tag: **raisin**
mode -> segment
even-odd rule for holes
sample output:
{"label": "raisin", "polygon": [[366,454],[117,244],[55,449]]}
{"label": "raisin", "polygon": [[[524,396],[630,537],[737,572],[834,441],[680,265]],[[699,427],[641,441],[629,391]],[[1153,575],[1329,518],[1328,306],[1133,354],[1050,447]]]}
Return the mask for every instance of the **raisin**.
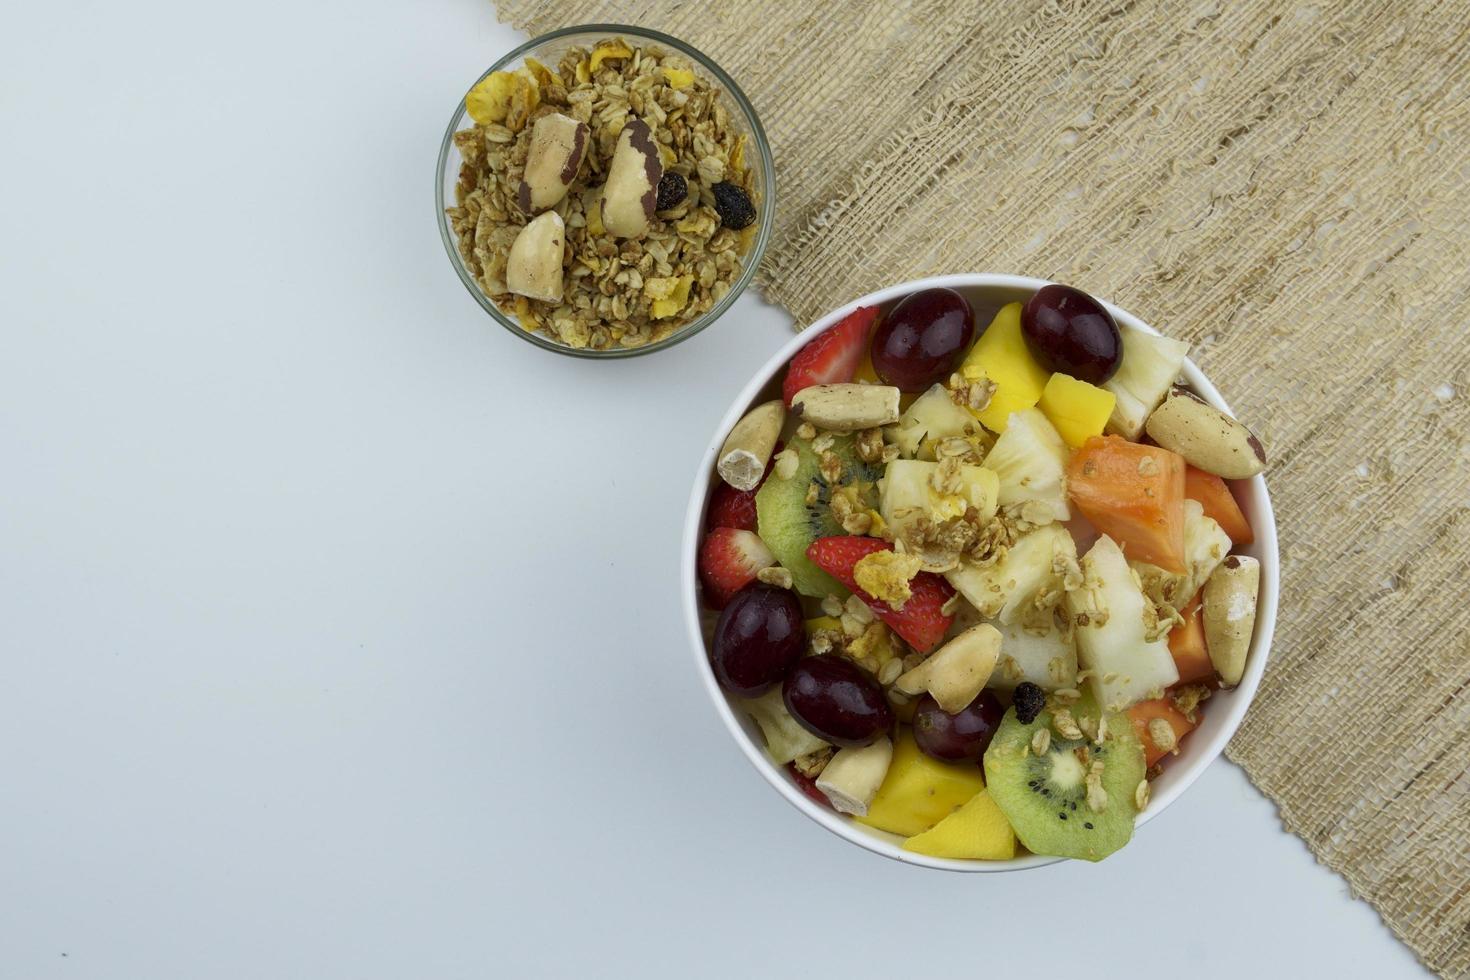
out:
{"label": "raisin", "polygon": [[1023,682],[1015,688],[1013,695],[1013,705],[1016,711],[1017,719],[1024,724],[1030,724],[1044,709],[1046,701],[1045,694],[1038,685],[1030,682]]}
{"label": "raisin", "polygon": [[722,225],[735,230],[744,229],[756,220],[756,210],[748,195],[742,188],[734,184],[722,181],[713,185],[711,189],[715,200],[715,208],[720,217]]}
{"label": "raisin", "polygon": [[661,211],[670,209],[684,201],[687,195],[687,183],[685,178],[680,174],[673,172],[666,172],[660,180],[657,189],[656,210]]}

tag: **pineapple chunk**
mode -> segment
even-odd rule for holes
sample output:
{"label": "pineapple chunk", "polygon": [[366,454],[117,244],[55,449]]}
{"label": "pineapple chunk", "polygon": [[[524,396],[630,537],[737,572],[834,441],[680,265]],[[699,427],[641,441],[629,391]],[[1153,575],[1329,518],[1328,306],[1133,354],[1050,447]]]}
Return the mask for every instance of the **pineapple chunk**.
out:
{"label": "pineapple chunk", "polygon": [[932,461],[936,460],[935,445],[943,440],[952,437],[972,437],[985,432],[971,413],[954,402],[949,390],[937,383],[914,401],[895,424],[884,431],[887,440],[898,447],[902,458]]}
{"label": "pineapple chunk", "polygon": [[1005,305],[974,344],[962,363],[959,373],[969,382],[988,378],[996,387],[988,406],[974,415],[989,429],[998,433],[1005,432],[1012,414],[1033,407],[1040,398],[1049,373],[1033,358],[1024,341],[1021,331],[1021,302]]}
{"label": "pineapple chunk", "polygon": [[1002,640],[999,660],[988,687],[1009,692],[1024,680],[1047,690],[1073,686],[1078,667],[1075,639],[1071,629],[1063,629],[1052,619],[1039,625],[1007,624],[997,620],[992,623],[1001,633]]}
{"label": "pineapple chunk", "polygon": [[[995,515],[999,490],[999,479],[994,472],[982,466],[962,465],[958,467],[958,492],[942,492],[934,486],[941,467],[939,463],[911,460],[895,460],[886,467],[884,477],[879,481],[880,497],[879,513],[895,540],[907,542],[909,533],[921,519],[940,525],[963,517],[973,507],[983,523]],[[953,565],[952,561],[941,560],[940,556],[925,556],[922,549],[914,548],[925,560],[926,570],[940,571]]]}
{"label": "pineapple chunk", "polygon": [[1053,424],[1066,443],[1073,448],[1079,447],[1090,437],[1102,434],[1115,406],[1116,398],[1115,393],[1058,372],[1052,375],[1043,390],[1038,406]]}
{"label": "pineapple chunk", "polygon": [[1232,546],[1231,540],[1216,521],[1205,515],[1202,504],[1187,497],[1184,501],[1184,554],[1187,571],[1183,574],[1172,573],[1149,563],[1134,561],[1129,563],[1138,575],[1146,595],[1156,604],[1182,610],[1197,593],[1228,554]]}
{"label": "pineapple chunk", "polygon": [[1123,346],[1123,357],[1117,373],[1103,385],[1116,395],[1117,400],[1108,423],[1108,431],[1136,441],[1143,430],[1147,418],[1161,402],[1180,374],[1188,349],[1185,343],[1120,324]]}
{"label": "pineapple chunk", "polygon": [[758,698],[743,700],[742,707],[758,724],[765,739],[767,755],[778,765],[784,765],[798,757],[826,747],[828,743],[809,732],[798,723],[785,708],[781,686],[777,686]]}
{"label": "pineapple chunk", "polygon": [[1038,409],[1029,408],[1012,415],[1008,425],[986,458],[984,465],[998,475],[1000,483],[998,501],[1001,506],[1034,502],[1034,506],[1025,508],[1024,518],[1035,524],[1068,520],[1070,516],[1065,477],[1070,451],[1054,427]]}
{"label": "pineapple chunk", "polygon": [[1050,619],[1050,612],[1060,599],[1068,579],[1075,585],[1079,577],[1075,543],[1065,527],[1057,523],[1050,523],[1021,535],[1000,559],[988,565],[965,564],[945,574],[946,579],[986,618],[998,618],[1007,623]]}
{"label": "pineapple chunk", "polygon": [[1153,612],[1119,546],[1105,534],[1082,559],[1083,587],[1068,593],[1065,601],[1074,623],[1079,665],[1091,672],[1087,682],[1095,698],[1106,710],[1119,710],[1145,699],[1161,696],[1163,690],[1178,681],[1179,675],[1167,643],[1167,634],[1152,641],[1147,638],[1158,624],[1149,622]]}

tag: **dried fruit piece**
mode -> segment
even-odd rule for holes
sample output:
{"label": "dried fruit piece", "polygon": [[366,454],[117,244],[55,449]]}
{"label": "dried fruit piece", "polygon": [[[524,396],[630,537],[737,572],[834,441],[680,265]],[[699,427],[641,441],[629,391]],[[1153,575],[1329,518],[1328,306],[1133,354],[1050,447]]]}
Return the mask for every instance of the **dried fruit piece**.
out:
{"label": "dried fruit piece", "polygon": [[666,172],[659,181],[657,191],[656,210],[661,211],[673,208],[684,201],[688,192],[686,179],[680,174],[673,172]]}
{"label": "dried fruit piece", "polygon": [[491,73],[475,85],[465,97],[466,109],[473,120],[480,124],[499,123],[506,119],[513,93],[516,87],[516,76],[514,72],[500,71]]}
{"label": "dried fruit piece", "polygon": [[513,132],[519,132],[529,120],[531,112],[539,106],[540,102],[539,88],[529,70],[521,69],[513,74],[512,89],[508,107],[503,124]]}
{"label": "dried fruit piece", "polygon": [[757,216],[755,208],[750,198],[740,186],[724,181],[713,184],[711,189],[715,200],[715,209],[719,215],[723,226],[736,230],[742,229],[754,223]]}
{"label": "dried fruit piece", "polygon": [[589,72],[595,73],[605,61],[630,57],[634,52],[620,39],[611,39],[598,42],[594,47],[590,56]]}
{"label": "dried fruit piece", "polygon": [[694,277],[686,275],[681,277],[658,278],[645,280],[645,293],[653,299],[650,308],[650,316],[654,319],[662,319],[676,314],[686,305]]}
{"label": "dried fruit piece", "polygon": [[691,86],[694,81],[694,72],[688,69],[672,67],[666,65],[661,67],[661,71],[670,87],[676,89],[682,89]]}

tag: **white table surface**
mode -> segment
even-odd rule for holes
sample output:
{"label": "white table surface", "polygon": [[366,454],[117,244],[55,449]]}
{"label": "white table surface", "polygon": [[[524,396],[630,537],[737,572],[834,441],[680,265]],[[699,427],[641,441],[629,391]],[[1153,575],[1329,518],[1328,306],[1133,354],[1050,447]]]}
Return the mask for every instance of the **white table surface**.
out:
{"label": "white table surface", "polygon": [[711,332],[656,357],[609,365],[555,358],[510,338],[481,313],[450,270],[435,228],[430,177],[442,129],[462,88],[517,39],[483,0],[261,0],[247,4],[56,2],[9,5],[0,16],[0,873],[0,977],[13,978],[639,977],[870,976],[950,972],[1014,976],[1039,963],[1106,977],[1149,963],[1191,977],[1424,975],[1372,911],[1280,828],[1273,808],[1223,759],[1128,848],[1097,867],[1073,864],[1012,876],[953,876],[900,866],[862,852],[806,822],[769,791],[729,741],[701,692],[674,600],[680,523],[695,458],[730,397],[787,334],[788,317],[748,296]]}

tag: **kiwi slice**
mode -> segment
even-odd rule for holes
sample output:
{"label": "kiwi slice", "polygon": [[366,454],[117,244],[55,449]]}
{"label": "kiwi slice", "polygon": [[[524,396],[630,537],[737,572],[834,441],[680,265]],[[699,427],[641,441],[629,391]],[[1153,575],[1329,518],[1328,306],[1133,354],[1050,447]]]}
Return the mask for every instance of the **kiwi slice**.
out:
{"label": "kiwi slice", "polygon": [[[851,486],[857,489],[862,506],[875,507],[877,502],[876,481],[881,475],[881,468],[863,462],[856,456],[853,436],[837,436],[830,449],[843,463],[841,479],[837,485],[830,485],[819,472],[819,458],[808,440],[793,437],[787,446],[798,453],[799,464],[795,473],[785,481],[772,472],[756,495],[757,532],[783,567],[792,575],[794,587],[806,596],[823,597],[830,594],[845,597],[849,592],[836,580],[805,557],[807,548],[816,538],[846,534],[832,516],[830,505],[833,491],[838,486]],[[813,503],[807,503],[808,489],[813,482],[819,487]]]}
{"label": "kiwi slice", "polygon": [[[1100,747],[1087,739],[1063,738],[1052,724],[1053,712],[1045,709],[1029,725],[1018,721],[1014,707],[1008,710],[983,760],[987,789],[1011,823],[1019,839],[1032,853],[1098,861],[1122,847],[1131,837],[1137,812],[1136,791],[1146,772],[1144,749],[1127,717],[1115,711],[1105,714],[1107,736]],[[1100,784],[1107,798],[1099,810],[1088,804],[1087,775],[1100,763]],[[1089,697],[1068,708],[1074,719],[1097,718],[1100,710]],[[1034,752],[1038,731],[1047,730],[1050,742],[1042,756]]]}

